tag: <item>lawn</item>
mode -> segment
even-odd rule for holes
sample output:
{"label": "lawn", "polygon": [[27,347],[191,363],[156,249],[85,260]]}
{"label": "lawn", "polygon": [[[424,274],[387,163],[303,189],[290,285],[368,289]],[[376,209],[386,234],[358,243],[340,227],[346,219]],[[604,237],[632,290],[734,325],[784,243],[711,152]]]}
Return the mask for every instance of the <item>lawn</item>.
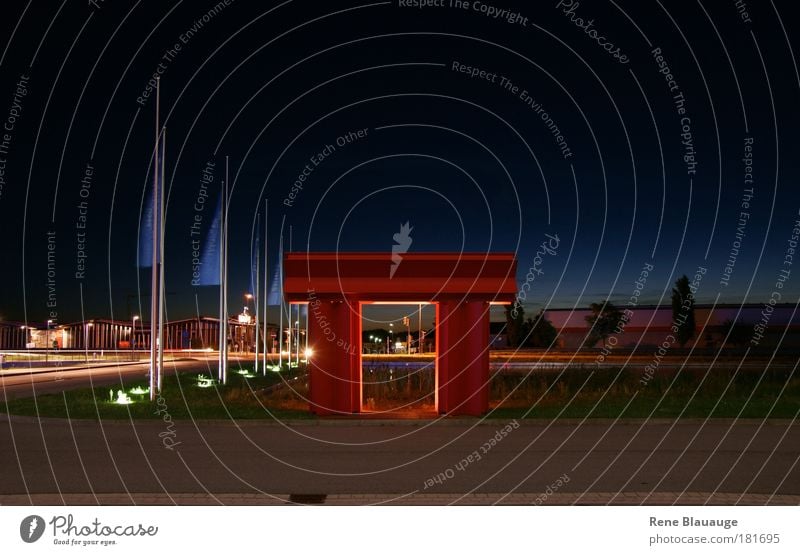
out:
{"label": "lawn", "polygon": [[[657,374],[644,384],[640,375],[626,369],[605,368],[591,372],[581,368],[558,373],[515,374],[501,373],[492,377],[490,389],[490,418],[708,418],[795,418],[800,412],[800,380],[788,370],[778,370],[737,372],[733,369],[715,368],[713,372],[683,372],[679,374]],[[244,376],[234,371],[225,386],[212,381],[202,386],[197,373],[181,373],[165,378],[161,398],[151,403],[148,395],[135,393],[135,386],[146,387],[145,382],[126,385],[125,393],[133,402],[129,404],[116,403],[120,388],[99,387],[13,400],[0,405],[0,411],[18,415],[88,419],[161,419],[165,408],[172,419],[301,419],[316,418],[308,411],[307,384],[304,369],[285,369],[280,372],[268,372],[266,376]],[[364,381],[377,410],[382,410],[420,400],[432,401],[433,377],[416,372],[399,376],[395,369],[392,379],[375,383],[381,372]]]}
{"label": "lawn", "polygon": [[172,419],[231,419],[309,418],[313,417],[291,388],[296,387],[302,395],[305,389],[304,381],[297,370],[278,372],[269,371],[266,375],[246,377],[235,371],[230,374],[227,385],[222,386],[214,382],[203,381],[205,387],[201,386],[200,375],[196,373],[182,373],[165,377],[160,398],[150,402],[148,393],[133,393],[138,389],[144,392],[147,385],[144,381],[126,384],[124,391],[133,402],[129,404],[120,404],[111,400],[118,398],[121,387],[99,387],[75,390],[29,398],[16,399],[0,405],[0,411],[19,415],[87,419],[162,419],[165,409]]}
{"label": "lawn", "polygon": [[795,418],[800,412],[800,379],[788,370],[770,370],[762,372],[744,371],[736,372],[734,368],[715,368],[712,372],[696,371],[657,374],[644,384],[640,375],[628,369],[608,368],[587,372],[567,371],[559,375],[499,375],[494,378],[490,395],[494,416],[508,418],[582,418],[586,417],[601,418],[707,418]]}

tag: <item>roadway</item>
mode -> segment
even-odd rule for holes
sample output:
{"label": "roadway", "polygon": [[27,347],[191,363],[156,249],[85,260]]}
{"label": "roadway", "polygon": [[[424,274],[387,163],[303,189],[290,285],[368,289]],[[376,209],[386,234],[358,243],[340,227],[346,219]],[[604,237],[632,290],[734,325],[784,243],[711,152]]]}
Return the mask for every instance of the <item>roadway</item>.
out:
{"label": "roadway", "polygon": [[[454,418],[395,421],[349,418],[308,421],[172,421],[166,406],[160,421],[92,421],[0,416],[0,504],[147,503],[282,503],[303,494],[337,503],[535,503],[550,488],[544,502],[575,503],[739,503],[800,504],[800,425],[792,421],[713,420],[649,421],[524,421],[503,435],[506,421]],[[3,374],[1,381],[6,397],[48,393],[93,385],[107,385],[144,379],[148,370],[147,362],[122,365]],[[174,360],[165,365],[166,372],[214,369],[214,356],[201,360]]]}
{"label": "roadway", "polygon": [[800,426],[784,421],[602,421],[573,422],[523,421],[516,427],[497,420],[457,419],[402,421],[365,420],[198,422],[169,420],[169,407],[164,407],[163,421],[73,421],[0,416],[0,503],[6,504],[117,503],[154,503],[219,502],[217,495],[228,503],[271,503],[302,494],[357,503],[389,503],[412,499],[417,503],[533,502],[550,488],[550,502],[589,503],[739,503],[800,504]]}

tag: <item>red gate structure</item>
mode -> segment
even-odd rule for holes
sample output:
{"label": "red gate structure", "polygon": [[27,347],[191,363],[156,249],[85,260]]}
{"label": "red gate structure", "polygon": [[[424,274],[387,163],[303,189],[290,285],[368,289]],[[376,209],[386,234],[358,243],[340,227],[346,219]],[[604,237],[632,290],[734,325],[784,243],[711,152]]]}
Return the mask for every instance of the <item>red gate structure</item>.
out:
{"label": "red gate structure", "polygon": [[403,304],[434,303],[436,308],[435,406],[438,413],[453,415],[479,415],[488,411],[489,373],[489,310],[491,304],[511,304],[517,295],[516,273],[517,261],[512,253],[406,253],[399,257],[390,253],[287,253],[284,258],[284,293],[286,301],[293,304],[308,304],[308,344],[314,353],[309,362],[309,399],[311,412],[322,415],[359,413],[362,409],[362,304],[391,303]]}

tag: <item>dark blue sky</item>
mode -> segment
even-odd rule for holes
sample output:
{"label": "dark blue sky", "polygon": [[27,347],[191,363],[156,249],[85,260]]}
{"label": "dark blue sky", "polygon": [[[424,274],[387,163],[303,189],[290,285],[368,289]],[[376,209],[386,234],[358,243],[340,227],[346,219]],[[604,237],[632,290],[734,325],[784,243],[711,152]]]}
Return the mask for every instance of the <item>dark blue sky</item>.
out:
{"label": "dark blue sky", "polygon": [[[234,2],[63,3],[38,1],[3,5],[0,119],[18,113],[7,141],[0,207],[7,270],[0,274],[0,317],[11,320],[44,320],[53,293],[60,323],[81,319],[81,284],[86,317],[128,318],[149,290],[149,274],[135,271],[138,227],[150,175],[155,99],[142,97],[154,72],[162,71],[161,112],[167,128],[167,179],[169,187],[166,250],[169,318],[181,318],[199,312],[214,314],[217,289],[192,287],[192,222],[198,213],[207,232],[227,154],[232,179],[230,289],[233,307],[249,287],[248,267],[256,215],[270,199],[270,264],[275,264],[280,226],[293,228],[293,249],[391,251],[393,236],[407,220],[413,226],[411,251],[512,251],[518,253],[520,286],[532,265],[541,271],[531,283],[526,308],[586,306],[609,296],[624,304],[646,264],[652,265],[640,303],[656,303],[668,297],[675,278],[707,267],[696,297],[701,302],[765,302],[773,293],[799,213],[798,114],[797,33],[792,2],[754,3],[745,22],[731,2],[586,2],[571,11],[556,3],[504,2],[496,7],[519,12],[525,23],[489,17],[480,5],[413,8],[395,2]],[[216,164],[209,208],[197,212],[203,173],[209,162]],[[800,272],[796,269],[781,291],[781,302],[798,302]],[[752,198],[744,205],[746,142],[752,142]],[[84,278],[76,279],[80,216],[85,216],[81,250],[86,254]],[[55,277],[48,290],[48,232],[54,233]],[[558,248],[536,260],[536,252],[547,234],[559,237]],[[627,64],[606,51],[597,36],[627,55]],[[292,200],[288,195],[307,164],[312,168]]]}

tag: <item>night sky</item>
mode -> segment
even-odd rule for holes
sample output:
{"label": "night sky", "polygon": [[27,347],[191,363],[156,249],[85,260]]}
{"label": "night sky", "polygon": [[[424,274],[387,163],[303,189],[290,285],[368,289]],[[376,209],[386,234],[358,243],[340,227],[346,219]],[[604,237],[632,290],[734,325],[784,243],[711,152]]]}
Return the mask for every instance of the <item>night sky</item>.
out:
{"label": "night sky", "polygon": [[[155,73],[161,75],[161,117],[166,129],[166,279],[168,320],[216,313],[217,287],[192,287],[192,224],[199,214],[201,238],[211,224],[227,157],[230,161],[230,299],[234,312],[250,287],[249,266],[257,219],[269,199],[269,273],[276,263],[280,230],[295,251],[390,251],[402,223],[411,223],[411,252],[439,251],[516,252],[520,285],[532,275],[525,311],[546,307],[584,307],[607,298],[624,305],[649,264],[639,304],[667,302],[675,278],[705,268],[696,293],[697,303],[765,303],[773,295],[780,270],[790,270],[779,301],[796,304],[800,293],[800,269],[789,251],[800,208],[798,33],[793,1],[748,2],[744,16],[733,1],[510,2],[339,2],[169,1],[27,1],[3,3],[0,114],[6,129],[0,133],[0,193],[4,270],[0,275],[0,318],[43,322],[53,310],[58,324],[94,317],[128,318],[149,306],[150,270],[136,270],[139,221],[152,180],[156,101],[147,84]],[[54,251],[55,272],[48,277],[48,248]],[[302,189],[291,187],[305,171]]]}

